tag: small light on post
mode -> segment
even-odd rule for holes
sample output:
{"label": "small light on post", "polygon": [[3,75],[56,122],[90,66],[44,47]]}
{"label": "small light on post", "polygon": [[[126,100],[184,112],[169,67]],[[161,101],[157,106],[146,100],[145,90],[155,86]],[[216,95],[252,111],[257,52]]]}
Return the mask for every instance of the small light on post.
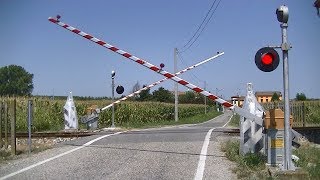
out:
{"label": "small light on post", "polygon": [[[114,80],[115,76],[115,72],[114,69],[111,73],[112,83],[112,103],[115,103],[114,102],[114,86],[115,88]],[[112,123],[111,128],[115,128],[114,119],[114,104],[113,104],[112,109]]]}
{"label": "small light on post", "polygon": [[56,16],[57,21],[60,21],[58,20],[62,17],[59,15]]}
{"label": "small light on post", "polygon": [[114,79],[115,75],[115,71],[112,71],[111,74],[112,79]]}
{"label": "small light on post", "polygon": [[160,72],[165,66],[162,62],[160,65]]}

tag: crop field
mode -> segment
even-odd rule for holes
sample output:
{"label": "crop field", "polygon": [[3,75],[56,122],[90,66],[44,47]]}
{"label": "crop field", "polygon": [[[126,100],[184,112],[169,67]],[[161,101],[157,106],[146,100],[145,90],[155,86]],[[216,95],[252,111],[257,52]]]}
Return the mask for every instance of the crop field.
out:
{"label": "crop field", "polygon": [[[115,122],[117,126],[126,126],[129,124],[135,124],[158,123],[162,121],[167,121],[174,120],[174,104],[155,102],[124,102],[115,106]],[[33,101],[33,123],[32,130],[33,132],[46,131],[56,131],[64,129],[64,112],[63,107],[65,104],[66,100],[53,100],[46,98],[31,98]],[[27,131],[27,114],[28,98],[16,98],[16,115],[17,119],[16,126],[17,132],[23,132]],[[75,102],[78,119],[82,116],[87,114],[87,108],[93,105],[96,105],[101,108],[111,103],[111,100],[78,100],[73,102]],[[204,105],[192,104],[179,104],[179,118],[188,118],[204,112]],[[110,127],[111,123],[112,111],[109,109],[101,113],[99,117],[99,128]],[[3,98],[2,97],[1,102],[12,102],[13,99]],[[79,128],[85,128],[85,126],[79,120]]]}

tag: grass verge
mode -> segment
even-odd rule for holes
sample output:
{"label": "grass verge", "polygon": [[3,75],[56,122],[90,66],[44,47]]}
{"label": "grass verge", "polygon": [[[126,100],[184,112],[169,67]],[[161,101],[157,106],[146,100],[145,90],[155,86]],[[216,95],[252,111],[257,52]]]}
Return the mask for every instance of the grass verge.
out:
{"label": "grass verge", "polygon": [[132,122],[128,123],[122,125],[122,127],[127,129],[138,128],[149,128],[166,126],[175,125],[188,124],[192,124],[201,123],[212,119],[222,114],[223,113],[215,111],[211,111],[206,114],[199,114],[191,117],[183,118],[179,118],[179,120],[180,121],[176,122],[173,120],[162,121],[143,123],[140,122],[136,123]]}
{"label": "grass verge", "polygon": [[[0,149],[0,163],[7,162],[5,161],[10,160],[19,159],[21,155],[22,156],[28,154],[29,150],[27,145],[18,145],[16,151],[16,155],[12,155],[10,149]],[[52,145],[48,144],[35,143],[32,145],[31,152],[33,154],[38,153],[48,149],[52,148]]]}
{"label": "grass verge", "polygon": [[222,144],[221,149],[226,155],[228,159],[237,163],[237,167],[234,168],[233,171],[236,175],[237,173],[237,178],[242,179],[268,179],[269,175],[266,169],[265,165],[266,161],[266,157],[264,155],[251,153],[245,155],[241,155],[239,154],[240,144],[239,140],[230,140]]}
{"label": "grass verge", "polygon": [[293,154],[299,157],[299,161],[297,162],[297,166],[302,168],[308,172],[310,180],[311,179],[320,179],[320,148],[318,148],[309,144],[304,144],[297,149],[293,150]]}
{"label": "grass verge", "polygon": [[231,120],[228,125],[228,126],[235,127],[239,128],[240,126],[240,116],[237,114],[233,115],[233,116]]}
{"label": "grass verge", "polygon": [[[221,148],[223,152],[225,152],[226,156],[228,159],[237,163],[237,167],[233,168],[233,172],[236,173],[239,179],[274,179],[274,177],[271,177],[268,172],[265,165],[267,161],[265,156],[259,153],[257,154],[250,153],[245,155],[239,155],[240,144],[239,140],[230,140],[222,144]],[[320,148],[308,143],[301,146],[297,149],[293,149],[293,154],[299,157],[299,161],[297,161],[296,166],[301,168],[307,172],[310,179],[320,179]]]}

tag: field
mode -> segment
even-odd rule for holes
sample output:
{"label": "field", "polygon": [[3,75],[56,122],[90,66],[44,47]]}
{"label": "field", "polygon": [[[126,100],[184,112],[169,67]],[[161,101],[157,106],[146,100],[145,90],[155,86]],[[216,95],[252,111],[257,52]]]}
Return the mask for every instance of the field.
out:
{"label": "field", "polygon": [[[134,127],[140,124],[158,124],[164,121],[174,121],[174,104],[154,102],[124,102],[115,106],[115,123],[117,126],[128,127]],[[32,130],[33,132],[46,131],[55,131],[64,129],[64,118],[63,114],[64,112],[63,107],[66,101],[67,100],[53,100],[46,98],[32,98],[33,102],[33,123]],[[17,98],[16,113],[17,111],[17,119],[16,126],[17,132],[27,132],[27,112],[28,98]],[[79,118],[87,113],[87,108],[93,105],[96,105],[101,108],[111,103],[111,100],[77,100],[75,103],[78,117]],[[179,104],[179,118],[188,118],[199,114],[204,113],[204,105],[190,104]],[[101,112],[99,119],[99,128],[110,127],[111,125],[111,119],[112,113],[111,109]],[[12,99],[0,99],[2,101],[8,101],[12,102]],[[85,126],[79,122],[80,128],[85,128]]]}
{"label": "field", "polygon": [[[316,127],[320,126],[320,102],[319,100],[316,100],[312,101],[291,101],[290,104],[290,110],[291,114],[293,117],[293,126],[296,127]],[[263,109],[268,110],[274,108],[279,108],[283,110],[284,109],[284,105],[283,101],[279,101],[281,102],[272,102],[260,104],[265,108]]]}

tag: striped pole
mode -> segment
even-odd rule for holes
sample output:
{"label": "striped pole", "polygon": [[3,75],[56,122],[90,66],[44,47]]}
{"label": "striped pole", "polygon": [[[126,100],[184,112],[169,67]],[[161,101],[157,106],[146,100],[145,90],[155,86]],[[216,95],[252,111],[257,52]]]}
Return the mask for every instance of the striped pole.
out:
{"label": "striped pole", "polygon": [[[131,97],[140,93],[142,92],[140,91],[146,90],[155,86],[170,78],[165,77],[167,78],[162,79],[151,84],[139,90],[128,95],[127,96],[120,99],[111,104],[108,105],[101,109],[101,111],[105,110],[111,107],[115,104],[117,104],[121,102],[122,101],[126,100]],[[224,52],[223,52],[216,55],[198,63],[185,69],[178,72],[172,75],[177,76],[185,72],[203,64],[212,60],[224,54]]]}
{"label": "striped pole", "polygon": [[213,94],[182,79],[164,70],[142,59],[132,55],[129,53],[118,48],[99,39],[91,35],[79,30],[76,28],[62,22],[57,18],[55,18],[49,17],[48,20],[53,23],[58,25],[70,31],[91,41],[110,50],[119,54],[127,58],[160,74],[188,88],[209,98],[210,99],[219,103],[225,107],[235,111],[239,114],[245,117],[250,118],[254,120],[256,119],[260,121],[262,125],[262,119],[254,115],[247,111],[242,109],[219,97]]}

